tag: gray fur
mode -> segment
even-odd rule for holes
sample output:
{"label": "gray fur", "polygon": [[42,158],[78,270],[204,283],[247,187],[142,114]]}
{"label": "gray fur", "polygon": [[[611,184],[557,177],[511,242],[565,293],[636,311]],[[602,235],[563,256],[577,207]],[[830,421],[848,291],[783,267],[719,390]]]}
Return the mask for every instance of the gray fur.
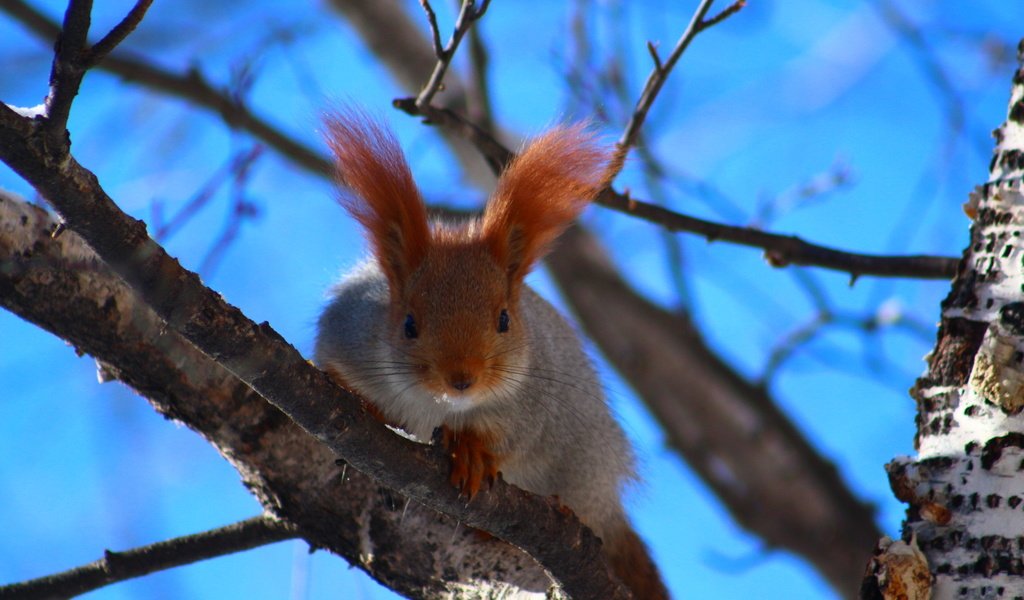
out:
{"label": "gray fur", "polygon": [[529,352],[521,370],[529,372],[504,392],[464,410],[437,399],[416,385],[416,373],[388,368],[403,356],[388,343],[389,294],[387,280],[372,260],[351,271],[332,290],[332,299],[320,318],[314,356],[320,367],[336,371],[360,394],[387,415],[403,414],[407,431],[423,442],[430,439],[433,430],[443,424],[456,425],[463,419],[484,420],[505,434],[506,446],[495,450],[507,458],[500,468],[505,480],[540,495],[556,495],[601,537],[622,527],[625,521],[620,498],[623,485],[634,479],[632,450],[621,429],[611,415],[600,384],[573,328],[548,302],[524,285],[521,294],[519,314]]}

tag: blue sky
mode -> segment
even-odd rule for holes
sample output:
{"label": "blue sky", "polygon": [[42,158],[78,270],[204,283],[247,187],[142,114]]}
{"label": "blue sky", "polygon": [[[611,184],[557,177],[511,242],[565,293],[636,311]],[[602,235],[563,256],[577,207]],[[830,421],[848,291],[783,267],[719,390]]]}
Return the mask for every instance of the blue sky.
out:
{"label": "blue sky", "polygon": [[[645,129],[648,143],[673,176],[662,190],[674,209],[735,224],[752,223],[765,205],[780,209],[763,227],[852,251],[959,255],[967,239],[967,221],[960,208],[972,186],[985,180],[991,144],[988,135],[1004,118],[1011,66],[992,62],[978,48],[993,40],[1016,41],[1022,8],[1007,2],[897,4],[921,28],[932,52],[922,54],[883,21],[874,3],[796,0],[774,3],[752,1],[738,16],[698,37],[667,85]],[[0,482],[0,583],[38,576],[96,560],[104,548],[121,549],[220,526],[260,512],[231,467],[195,434],[158,416],[145,402],[119,384],[97,384],[93,360],[7,312],[0,312]],[[845,275],[818,270],[772,270],[755,251],[678,235],[686,263],[686,299],[712,346],[747,376],[760,377],[775,347],[815,316],[807,288],[819,289],[837,314],[864,317],[883,310],[912,318],[924,332],[886,330],[874,336],[838,323],[795,352],[769,382],[774,397],[863,499],[876,504],[882,530],[897,535],[903,507],[891,497],[882,466],[893,456],[912,453],[914,405],[907,395],[931,342],[945,283],[863,279],[851,288]],[[232,3],[191,1],[155,4],[141,29],[128,42],[133,51],[173,70],[195,65],[220,85],[244,65],[256,74],[248,99],[252,108],[296,137],[318,146],[317,114],[335,98],[349,99],[386,114],[428,199],[470,206],[484,198],[463,177],[434,131],[389,108],[390,98],[403,95],[343,22],[327,15],[318,3],[297,4],[284,15],[273,2]],[[244,193],[258,210],[204,281],[257,321],[266,320],[308,356],[325,288],[363,253],[360,234],[333,201],[330,186],[265,151]],[[786,553],[767,550],[737,526],[677,456],[666,449],[658,428],[617,375],[601,368],[610,398],[643,458],[647,485],[629,501],[634,518],[678,598],[832,598],[832,593],[811,569]],[[152,223],[156,203],[170,214],[252,139],[223,129],[216,119],[98,72],[88,76],[70,122],[74,152],[125,210]],[[564,73],[572,52],[566,32],[573,3],[526,1],[496,2],[480,26],[491,51],[495,117],[513,140],[566,118],[589,116],[566,89]],[[324,551],[308,556],[302,542],[288,542],[108,587],[89,598],[387,598],[389,593]],[[655,39],[665,55],[689,18],[693,2],[600,2],[589,8],[598,56],[621,58],[631,99],[638,93],[650,63],[643,43]],[[594,207],[586,215],[634,286],[668,307],[684,301],[671,276],[663,235],[651,225]],[[0,14],[0,100],[18,106],[36,105],[46,93],[50,43],[41,43]],[[231,188],[225,188],[165,246],[189,268],[199,268],[230,213]],[[949,103],[927,72],[935,63],[948,78],[967,117],[962,132],[951,130]],[[810,201],[800,201],[799,187],[836,170],[850,173],[850,183]],[[109,29],[130,2],[98,2],[93,31]],[[618,182],[644,199],[654,196],[635,161]],[[34,197],[31,189],[1,166],[0,187]],[[541,270],[530,279],[547,297],[560,302]],[[267,42],[278,29],[298,32],[292,41]],[[60,2],[37,2],[51,16],[62,14]],[[614,140],[624,123],[614,121],[601,130]],[[437,7],[443,25],[452,23],[447,4]],[[718,192],[697,192],[695,181]]]}

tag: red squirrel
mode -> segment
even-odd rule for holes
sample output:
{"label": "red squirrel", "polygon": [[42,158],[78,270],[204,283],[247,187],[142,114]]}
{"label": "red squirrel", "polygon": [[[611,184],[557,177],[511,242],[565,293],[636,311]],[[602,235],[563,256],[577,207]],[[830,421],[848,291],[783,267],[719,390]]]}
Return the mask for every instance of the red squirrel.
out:
{"label": "red squirrel", "polygon": [[556,127],[529,143],[504,170],[481,218],[459,226],[431,221],[397,140],[385,126],[353,109],[330,115],[325,121],[327,142],[334,154],[344,207],[364,228],[372,250],[372,258],[341,279],[319,321],[315,350],[315,363],[372,404],[368,408],[380,419],[427,442],[438,427],[451,460],[450,482],[470,498],[500,473],[507,482],[543,496],[555,495],[602,539],[604,552],[614,572],[639,600],[669,598],[645,545],[631,527],[621,504],[622,487],[635,478],[632,448],[610,412],[599,381],[575,331],[557,311],[524,283],[524,277],[601,189],[611,153],[580,126]]}

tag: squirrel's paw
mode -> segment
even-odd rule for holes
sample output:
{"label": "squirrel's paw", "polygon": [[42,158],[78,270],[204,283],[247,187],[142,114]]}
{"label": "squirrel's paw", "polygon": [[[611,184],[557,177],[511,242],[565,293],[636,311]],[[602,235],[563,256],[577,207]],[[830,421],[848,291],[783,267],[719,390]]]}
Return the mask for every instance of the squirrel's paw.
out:
{"label": "squirrel's paw", "polygon": [[451,460],[450,483],[460,490],[461,494],[471,500],[479,491],[485,481],[490,488],[498,474],[499,458],[491,451],[494,441],[492,436],[472,429],[452,430],[447,426],[443,426],[443,443]]}

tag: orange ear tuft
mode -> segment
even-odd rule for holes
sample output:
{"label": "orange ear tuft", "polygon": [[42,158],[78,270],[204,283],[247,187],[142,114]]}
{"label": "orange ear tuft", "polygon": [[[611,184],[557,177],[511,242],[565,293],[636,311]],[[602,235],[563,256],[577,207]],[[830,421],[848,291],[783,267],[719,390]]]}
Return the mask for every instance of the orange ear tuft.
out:
{"label": "orange ear tuft", "polygon": [[336,173],[340,184],[351,192],[342,194],[341,202],[348,212],[364,227],[376,257],[389,281],[393,293],[399,293],[428,250],[430,237],[425,207],[400,147],[393,134],[383,125],[359,109],[347,108],[324,117],[326,140],[336,159]]}
{"label": "orange ear tuft", "polygon": [[535,263],[546,254],[552,242],[582,211],[601,190],[607,165],[611,155],[610,149],[601,146],[582,124],[556,128],[533,140],[508,166],[501,176],[483,217],[482,236],[513,282],[521,280]]}

